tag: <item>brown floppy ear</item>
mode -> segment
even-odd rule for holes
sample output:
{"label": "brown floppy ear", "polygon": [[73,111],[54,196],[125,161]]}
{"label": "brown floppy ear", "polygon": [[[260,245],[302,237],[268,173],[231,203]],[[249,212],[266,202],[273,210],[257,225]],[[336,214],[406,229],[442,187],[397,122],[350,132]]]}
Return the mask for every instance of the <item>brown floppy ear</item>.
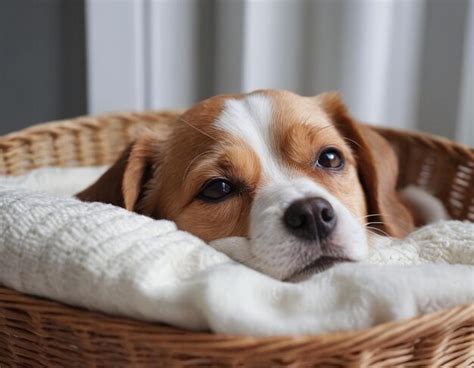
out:
{"label": "brown floppy ear", "polygon": [[369,126],[356,122],[350,115],[337,93],[330,92],[317,96],[321,105],[331,118],[340,132],[346,139],[351,146],[356,158],[359,178],[365,193],[368,211],[368,215],[373,215],[368,218],[368,222],[382,222],[376,226],[391,236],[398,237],[403,237],[413,230],[414,224],[412,216],[401,200],[396,190],[398,175],[398,158],[387,140]]}
{"label": "brown floppy ear", "polygon": [[100,202],[107,203],[126,208],[128,210],[132,211],[136,209],[138,202],[142,195],[146,184],[153,175],[159,160],[159,151],[158,146],[160,141],[152,134],[138,139],[125,149],[125,150],[119,158],[96,182],[86,189],[76,195],[79,200],[90,202]]}

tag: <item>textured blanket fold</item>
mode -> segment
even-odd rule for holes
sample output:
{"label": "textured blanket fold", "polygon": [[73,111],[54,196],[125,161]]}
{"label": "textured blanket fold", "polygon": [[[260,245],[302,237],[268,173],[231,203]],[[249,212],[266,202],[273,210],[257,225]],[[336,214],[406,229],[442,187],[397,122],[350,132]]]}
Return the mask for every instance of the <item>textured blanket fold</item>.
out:
{"label": "textured blanket fold", "polygon": [[[355,264],[340,264],[301,283],[288,283],[277,281],[233,261],[190,234],[177,230],[174,222],[156,221],[113,206],[97,203],[83,203],[72,198],[24,189],[37,187],[31,179],[0,179],[0,283],[21,291],[92,309],[136,318],[163,322],[190,329],[211,330],[218,332],[261,335],[315,333],[356,329],[471,302],[474,298],[474,223],[451,221],[430,225],[412,234],[406,240],[393,240],[373,250],[367,262]],[[86,184],[100,172],[92,170],[89,176],[81,172],[74,186]],[[44,173],[73,178],[77,170],[64,170]],[[55,192],[64,194],[68,191],[55,188]]]}

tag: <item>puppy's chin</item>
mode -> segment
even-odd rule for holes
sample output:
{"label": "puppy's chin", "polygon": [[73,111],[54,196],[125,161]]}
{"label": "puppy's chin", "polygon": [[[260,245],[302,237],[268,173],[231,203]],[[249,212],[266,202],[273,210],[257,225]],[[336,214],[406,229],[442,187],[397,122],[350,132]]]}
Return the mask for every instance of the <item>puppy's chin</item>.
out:
{"label": "puppy's chin", "polygon": [[[350,258],[343,252],[337,251],[322,252],[312,260],[305,262],[295,262],[296,259],[288,259],[284,257],[278,267],[269,262],[265,257],[263,258],[255,254],[255,248],[259,246],[255,241],[242,237],[228,237],[209,242],[209,245],[228,256],[232,259],[247,266],[276,279],[289,282],[298,282],[303,281],[309,278],[313,275],[324,271],[340,263],[354,262],[363,260],[366,256],[366,252],[360,252],[354,255],[356,257]],[[301,257],[294,257],[298,260],[301,261]],[[269,258],[273,258],[271,254],[267,254]],[[306,246],[311,246],[307,243]]]}
{"label": "puppy's chin", "polygon": [[338,264],[345,263],[350,263],[364,260],[368,255],[368,248],[374,248],[389,245],[391,238],[372,233],[368,233],[367,242],[368,247],[359,247],[357,253],[352,255],[353,258],[349,258],[343,254],[327,252],[328,255],[322,255],[310,264],[283,281],[294,282],[299,282],[307,280],[313,275],[324,271]]}
{"label": "puppy's chin", "polygon": [[[359,249],[355,252],[347,251],[345,246],[334,246],[328,251],[326,247],[322,247],[318,244],[304,244],[304,246],[313,247],[310,251],[304,252],[303,254],[289,251],[281,255],[281,261],[276,264],[271,255],[264,257],[255,255],[255,245],[252,241],[248,241],[245,260],[239,260],[246,265],[272,277],[283,281],[294,282],[304,281],[313,275],[325,271],[338,264],[345,263],[362,261],[367,257],[368,251],[367,242],[362,242],[357,245]],[[236,256],[232,258],[238,260]]]}
{"label": "puppy's chin", "polygon": [[321,256],[313,262],[307,266],[302,269],[302,270],[297,272],[293,275],[282,281],[297,282],[304,281],[308,279],[313,275],[324,271],[330,268],[339,263],[346,262],[351,262],[351,260],[340,258],[325,256]]}

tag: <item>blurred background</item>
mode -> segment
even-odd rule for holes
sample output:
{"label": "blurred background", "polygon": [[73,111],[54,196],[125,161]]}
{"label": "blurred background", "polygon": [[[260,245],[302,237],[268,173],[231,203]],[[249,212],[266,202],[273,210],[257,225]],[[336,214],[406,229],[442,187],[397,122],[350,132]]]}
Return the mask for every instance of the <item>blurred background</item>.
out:
{"label": "blurred background", "polygon": [[186,107],[204,98],[218,93],[248,91],[260,88],[284,88],[306,95],[312,95],[328,90],[339,90],[353,114],[359,119],[376,124],[428,131],[474,146],[474,5],[472,0],[0,0],[0,135],[43,121],[114,111]]}

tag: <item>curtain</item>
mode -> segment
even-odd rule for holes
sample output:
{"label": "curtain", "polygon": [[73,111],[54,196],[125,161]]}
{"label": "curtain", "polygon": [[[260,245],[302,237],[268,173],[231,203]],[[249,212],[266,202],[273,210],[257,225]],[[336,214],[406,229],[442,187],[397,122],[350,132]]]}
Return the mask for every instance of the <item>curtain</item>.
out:
{"label": "curtain", "polygon": [[371,123],[399,128],[419,129],[455,139],[474,146],[473,79],[474,57],[474,3],[466,0],[86,0],[88,95],[90,113],[120,110],[186,107],[202,99],[219,93],[251,91],[262,88],[282,88],[306,95],[312,95],[329,90],[338,90],[355,117]]}

